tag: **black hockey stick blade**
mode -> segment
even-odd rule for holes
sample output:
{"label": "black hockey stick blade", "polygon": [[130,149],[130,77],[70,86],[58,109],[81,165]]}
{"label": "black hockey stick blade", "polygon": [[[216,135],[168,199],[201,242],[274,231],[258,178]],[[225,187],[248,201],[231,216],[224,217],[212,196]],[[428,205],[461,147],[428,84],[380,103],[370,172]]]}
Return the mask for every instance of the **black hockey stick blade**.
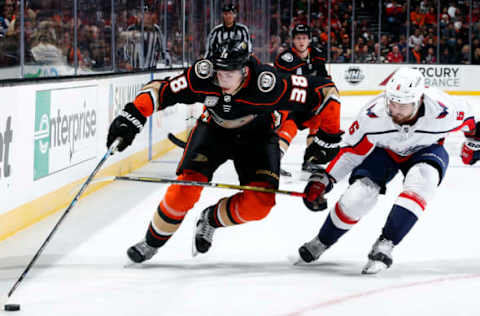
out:
{"label": "black hockey stick blade", "polygon": [[173,134],[172,133],[168,133],[167,137],[172,143],[181,148],[185,148],[186,146],[186,142],[178,138]]}

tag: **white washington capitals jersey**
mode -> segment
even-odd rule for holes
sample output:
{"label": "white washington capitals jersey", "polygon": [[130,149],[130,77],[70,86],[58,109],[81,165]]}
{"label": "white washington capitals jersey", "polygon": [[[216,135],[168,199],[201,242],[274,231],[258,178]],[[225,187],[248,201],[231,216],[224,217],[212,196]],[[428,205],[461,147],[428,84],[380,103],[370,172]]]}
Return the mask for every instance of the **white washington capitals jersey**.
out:
{"label": "white washington capitals jersey", "polygon": [[364,106],[344,137],[341,149],[337,156],[331,162],[326,169],[338,182],[351,172],[376,147],[384,148],[394,160],[399,161],[405,160],[411,155],[420,150],[433,144],[442,143],[447,134],[459,130],[470,132],[475,129],[475,120],[469,104],[462,99],[453,97],[435,88],[426,88],[424,93],[423,102],[419,109],[419,117],[413,125],[396,125],[387,113],[386,106],[385,94],[379,95]]}

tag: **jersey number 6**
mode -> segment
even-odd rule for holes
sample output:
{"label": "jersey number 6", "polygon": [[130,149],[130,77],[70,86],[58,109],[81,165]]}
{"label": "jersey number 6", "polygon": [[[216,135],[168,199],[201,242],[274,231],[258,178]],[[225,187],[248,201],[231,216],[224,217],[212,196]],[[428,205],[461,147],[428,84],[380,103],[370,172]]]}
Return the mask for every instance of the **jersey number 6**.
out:
{"label": "jersey number 6", "polygon": [[349,130],[349,134],[352,135],[355,131],[359,129],[359,125],[358,121],[354,121],[350,127]]}

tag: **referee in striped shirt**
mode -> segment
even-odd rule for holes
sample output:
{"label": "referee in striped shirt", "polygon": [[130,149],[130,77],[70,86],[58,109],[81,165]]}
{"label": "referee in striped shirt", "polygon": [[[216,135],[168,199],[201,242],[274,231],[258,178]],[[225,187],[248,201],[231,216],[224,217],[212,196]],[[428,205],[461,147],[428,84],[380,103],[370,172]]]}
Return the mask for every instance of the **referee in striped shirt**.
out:
{"label": "referee in striped shirt", "polygon": [[[133,69],[155,69],[158,63],[160,62],[168,66],[171,63],[170,56],[166,50],[166,45],[164,36],[160,28],[160,26],[155,23],[157,18],[154,6],[145,5],[143,18],[144,30],[142,35],[141,29],[141,19],[139,19],[137,23],[128,27],[126,31],[130,34],[128,42],[125,48],[128,62]],[[143,35],[143,41],[141,37]]]}
{"label": "referee in striped shirt", "polygon": [[222,7],[223,17],[223,23],[218,25],[211,30],[207,38],[207,44],[206,49],[205,58],[211,57],[211,52],[216,50],[214,49],[219,46],[223,43],[232,39],[240,40],[244,41],[248,43],[248,52],[252,54],[252,44],[250,36],[248,27],[243,24],[236,22],[235,20],[237,12],[236,7],[232,4],[227,4]]}

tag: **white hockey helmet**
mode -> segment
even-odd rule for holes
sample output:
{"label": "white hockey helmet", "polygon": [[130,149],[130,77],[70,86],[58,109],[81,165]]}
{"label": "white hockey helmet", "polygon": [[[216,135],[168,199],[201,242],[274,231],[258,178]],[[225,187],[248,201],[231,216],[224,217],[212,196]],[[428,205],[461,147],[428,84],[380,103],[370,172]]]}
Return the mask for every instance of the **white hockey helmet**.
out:
{"label": "white hockey helmet", "polygon": [[406,67],[402,67],[398,70],[397,70],[387,84],[385,92],[387,105],[387,112],[389,111],[388,106],[388,102],[391,101],[402,104],[406,104],[413,103],[414,105],[412,116],[415,115],[419,107],[421,99],[423,95],[425,87],[425,81],[423,75],[419,70]]}

